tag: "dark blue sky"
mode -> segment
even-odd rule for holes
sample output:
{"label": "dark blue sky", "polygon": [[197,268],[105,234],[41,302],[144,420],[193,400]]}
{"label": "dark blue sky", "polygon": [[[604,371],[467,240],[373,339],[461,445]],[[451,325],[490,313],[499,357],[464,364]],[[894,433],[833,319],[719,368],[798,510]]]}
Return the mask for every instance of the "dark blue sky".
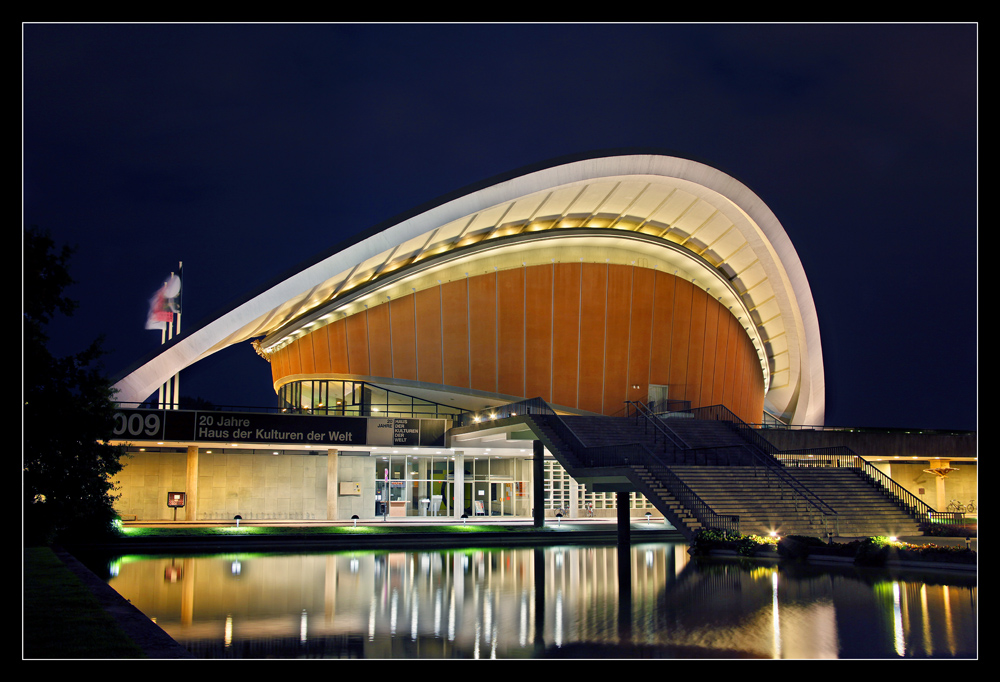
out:
{"label": "dark blue sky", "polygon": [[[359,231],[471,183],[554,157],[619,147],[651,147],[704,161],[744,181],[775,212],[799,252],[816,301],[825,356],[828,425],[977,428],[978,26],[974,24],[824,25],[370,25],[28,24],[23,26],[23,223],[49,230],[57,242],[79,246],[70,268],[77,283],[68,293],[82,304],[75,316],[52,327],[54,353],[73,353],[104,333],[107,372],[114,375],[157,347],[160,334],[143,329],[148,299],[180,261],[185,262],[184,325],[188,330],[235,299]],[[182,372],[182,392],[223,404],[274,404],[268,366],[244,343]]]}

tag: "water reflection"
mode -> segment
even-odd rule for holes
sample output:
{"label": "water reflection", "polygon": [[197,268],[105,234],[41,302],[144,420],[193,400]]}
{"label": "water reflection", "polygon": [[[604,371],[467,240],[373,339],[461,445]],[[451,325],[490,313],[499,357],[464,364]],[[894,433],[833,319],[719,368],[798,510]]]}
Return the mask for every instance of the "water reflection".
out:
{"label": "water reflection", "polygon": [[903,658],[976,656],[977,590],[974,579],[913,579],[870,570],[843,569],[830,571],[729,561],[691,561],[684,544],[634,545],[630,589],[620,589],[616,547],[559,547],[540,549],[493,549],[157,558],[120,557],[109,567],[111,585],[195,655],[208,658],[317,657],[390,658],[682,657],[687,658]]}

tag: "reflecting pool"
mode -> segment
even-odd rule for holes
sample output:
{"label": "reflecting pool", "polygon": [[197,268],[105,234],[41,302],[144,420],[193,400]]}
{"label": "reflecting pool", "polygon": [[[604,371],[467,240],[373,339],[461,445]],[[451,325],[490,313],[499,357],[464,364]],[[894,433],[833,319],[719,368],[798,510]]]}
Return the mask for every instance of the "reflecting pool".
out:
{"label": "reflecting pool", "polygon": [[617,550],[614,546],[313,553],[114,558],[104,568],[109,584],[196,656],[202,658],[608,658],[616,657],[829,659],[840,658],[976,658],[978,596],[975,577],[903,573],[853,568],[823,569],[732,560],[692,560],[684,543],[634,545],[625,571],[631,582],[620,584]]}

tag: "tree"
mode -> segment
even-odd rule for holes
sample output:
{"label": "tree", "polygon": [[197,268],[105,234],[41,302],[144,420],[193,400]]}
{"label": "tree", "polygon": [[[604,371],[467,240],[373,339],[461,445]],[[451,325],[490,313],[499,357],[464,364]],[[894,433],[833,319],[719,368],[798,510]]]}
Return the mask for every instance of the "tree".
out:
{"label": "tree", "polygon": [[25,540],[30,542],[91,537],[113,533],[115,493],[112,477],[122,469],[123,447],[111,445],[114,409],[113,390],[99,363],[103,338],[98,338],[79,354],[55,359],[47,349],[46,327],[56,314],[72,315],[77,305],[63,293],[72,282],[66,265],[74,250],[65,245],[58,251],[50,235],[29,227],[23,237],[23,490]]}

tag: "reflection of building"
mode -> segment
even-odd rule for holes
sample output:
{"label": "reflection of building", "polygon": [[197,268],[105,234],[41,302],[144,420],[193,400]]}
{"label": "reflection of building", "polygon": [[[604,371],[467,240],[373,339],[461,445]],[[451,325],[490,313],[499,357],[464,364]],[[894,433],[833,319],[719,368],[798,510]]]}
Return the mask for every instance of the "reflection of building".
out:
{"label": "reflection of building", "polygon": [[[745,421],[823,424],[824,376],[818,324],[808,282],[786,233],[766,205],[736,179],[698,162],[654,154],[626,154],[573,159],[499,178],[377,227],[288,274],[208,324],[189,331],[116,384],[122,403],[142,402],[175,372],[228,345],[250,341],[269,363],[280,406],[289,413],[365,417],[449,418],[452,414],[539,396],[565,413],[614,415],[627,400],[654,401],[658,411],[723,404]],[[469,447],[367,447],[309,447],[309,442],[263,442],[251,436],[208,449],[203,440],[173,441],[187,451],[156,471],[184,471],[184,484],[196,513],[222,519],[236,510],[288,518],[371,517],[376,493],[384,488],[402,514],[529,514],[531,507],[531,444],[505,439]],[[548,510],[611,512],[613,499],[581,488],[550,465],[544,504]],[[122,502],[131,505],[139,479],[150,480],[137,461]],[[163,504],[149,491],[139,517]],[[342,491],[339,482],[359,483],[360,494]]]}

